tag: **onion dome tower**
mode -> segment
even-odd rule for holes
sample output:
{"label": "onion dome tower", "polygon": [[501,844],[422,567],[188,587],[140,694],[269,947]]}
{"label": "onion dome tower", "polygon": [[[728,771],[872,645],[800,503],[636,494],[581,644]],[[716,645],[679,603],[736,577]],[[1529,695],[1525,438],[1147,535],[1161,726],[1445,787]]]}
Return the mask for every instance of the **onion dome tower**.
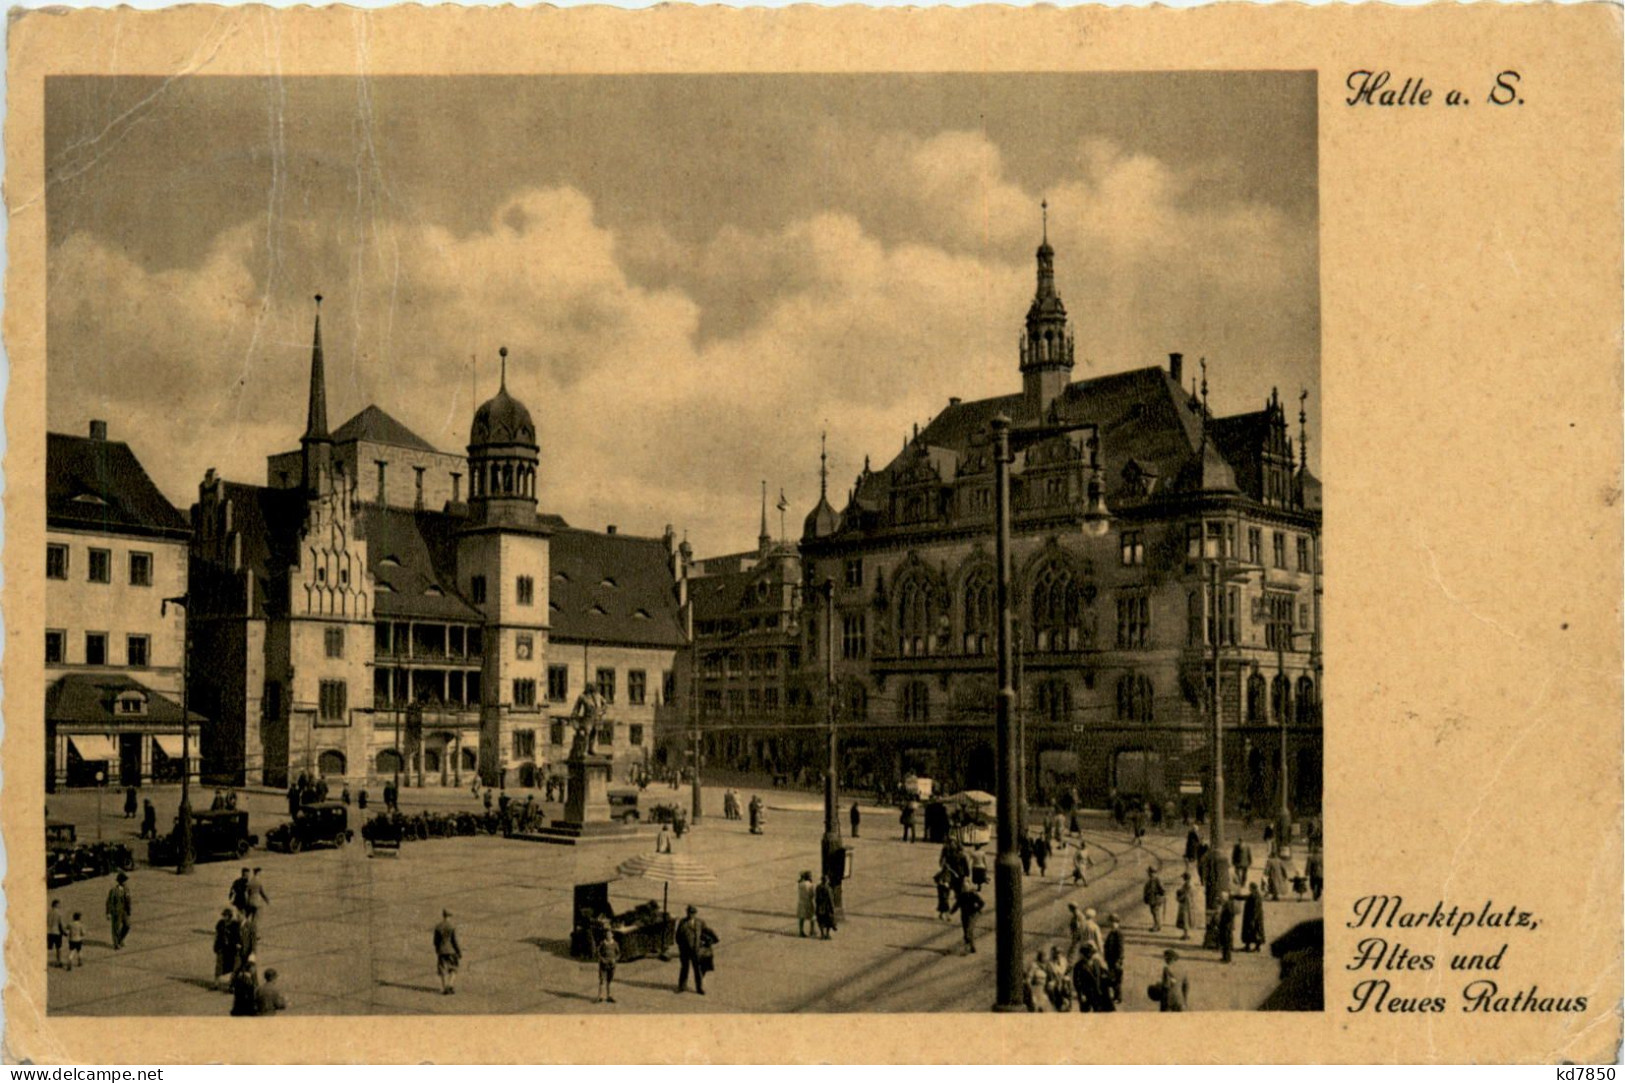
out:
{"label": "onion dome tower", "polygon": [[467,446],[470,476],[469,506],[473,518],[478,524],[532,530],[536,527],[536,476],[539,453],[534,425],[529,410],[506,390],[506,347],[501,348],[501,381],[497,394],[476,409]]}
{"label": "onion dome tower", "polygon": [[820,496],[817,504],[804,521],[803,538],[823,538],[835,533],[840,524],[839,517],[827,500],[827,449],[825,445],[825,437],[821,434],[820,477]]}

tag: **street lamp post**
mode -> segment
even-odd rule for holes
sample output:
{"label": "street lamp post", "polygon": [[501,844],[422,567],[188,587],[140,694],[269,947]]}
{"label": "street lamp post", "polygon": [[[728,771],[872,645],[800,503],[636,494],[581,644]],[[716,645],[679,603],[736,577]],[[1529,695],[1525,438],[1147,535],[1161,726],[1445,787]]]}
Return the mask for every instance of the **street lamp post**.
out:
{"label": "street lamp post", "polygon": [[1009,418],[1001,414],[990,420],[994,465],[994,484],[998,690],[995,713],[997,756],[997,849],[994,871],[996,931],[996,1011],[1024,1011],[1022,881],[1019,842],[1024,802],[1021,764],[1022,738],[1016,712],[1016,694],[1013,684],[1013,616],[1011,600],[1011,517],[1009,468],[1016,452],[1044,440],[1079,431],[1091,431],[1089,501],[1084,520],[1086,532],[1099,537],[1109,527],[1098,458],[1098,427],[1091,423],[1045,425],[1013,429]]}
{"label": "street lamp post", "polygon": [[[192,814],[190,798],[190,754],[191,750],[189,708],[189,620],[183,623],[182,652],[182,765],[181,794],[178,812],[178,840],[177,874],[185,875],[193,872],[194,852]],[[188,606],[188,594],[162,599],[160,612],[161,618],[167,615],[167,606],[174,604],[185,610]]]}
{"label": "street lamp post", "polygon": [[[827,763],[824,784],[824,833],[822,839],[821,868],[827,873],[831,873],[831,857],[843,848],[837,806],[837,768],[836,693],[834,659],[835,640],[834,629],[834,581],[826,578],[821,589],[824,598],[825,640],[825,718],[827,733]],[[835,890],[839,893],[839,885],[835,883]]]}

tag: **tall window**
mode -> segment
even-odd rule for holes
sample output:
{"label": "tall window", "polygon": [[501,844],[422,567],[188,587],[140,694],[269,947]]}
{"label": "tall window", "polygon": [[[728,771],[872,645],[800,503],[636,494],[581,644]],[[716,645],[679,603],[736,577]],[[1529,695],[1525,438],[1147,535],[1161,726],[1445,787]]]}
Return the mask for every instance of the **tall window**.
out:
{"label": "tall window", "polygon": [[921,724],[929,721],[929,692],[927,684],[922,681],[913,681],[902,686],[900,703],[901,721],[906,724]]}
{"label": "tall window", "polygon": [[549,743],[556,747],[561,747],[566,743],[567,722],[563,719],[555,718],[549,722]]}
{"label": "tall window", "polygon": [[629,724],[628,729],[628,742],[631,746],[638,747],[643,745],[644,741],[644,726],[641,724]]}
{"label": "tall window", "polygon": [[109,549],[89,549],[88,576],[88,581],[98,583],[109,583],[111,578],[111,553]]}
{"label": "tall window", "polygon": [[146,587],[152,585],[152,554],[145,552],[131,552],[128,556],[128,576],[130,585]]}
{"label": "tall window", "polygon": [[324,638],[325,654],[327,658],[342,658],[344,654],[344,629],[340,627],[329,627],[324,630]]}
{"label": "tall window", "polygon": [[324,680],[319,683],[319,715],[323,721],[342,721],[346,718],[347,708],[347,685],[344,681]]}
{"label": "tall window", "polygon": [[1126,674],[1119,678],[1116,686],[1117,700],[1117,718],[1121,721],[1150,722],[1154,720],[1154,699],[1152,682],[1146,675]]}
{"label": "tall window", "polygon": [[1297,536],[1296,541],[1296,558],[1297,570],[1301,572],[1311,571],[1312,567],[1310,557],[1309,540],[1308,536]]}
{"label": "tall window", "polygon": [[820,631],[818,621],[815,617],[808,617],[805,622],[807,633],[807,660],[811,662],[818,660],[820,648]]}
{"label": "tall window", "polygon": [[69,560],[69,553],[68,546],[63,544],[48,544],[47,549],[46,574],[48,578],[53,579],[64,580],[68,578]]}
{"label": "tall window", "polygon": [[512,693],[512,701],[515,708],[527,709],[536,707],[536,683],[534,679],[522,678],[513,680]]}
{"label": "tall window", "polygon": [[967,581],[964,588],[962,603],[964,636],[963,641],[965,654],[985,654],[990,650],[991,634],[993,626],[992,603],[992,588],[989,576],[985,571],[977,571]]}
{"label": "tall window", "polygon": [[65,662],[65,632],[58,630],[48,630],[45,634],[45,663],[50,664],[61,664]]}
{"label": "tall window", "polygon": [[471,576],[470,585],[471,601],[475,604],[484,604],[486,600],[486,578],[482,575]]}
{"label": "tall window", "polygon": [[1297,680],[1297,701],[1296,705],[1297,715],[1297,721],[1302,725],[1314,724],[1316,707],[1314,683],[1312,677],[1304,675]]}
{"label": "tall window", "polygon": [[929,598],[925,587],[916,579],[911,578],[904,583],[899,595],[899,643],[902,655],[913,656],[929,653],[932,630]]}
{"label": "tall window", "polygon": [[127,665],[136,668],[144,668],[150,665],[150,638],[146,635],[128,635],[126,646]]}
{"label": "tall window", "polygon": [[1249,678],[1247,684],[1247,717],[1249,722],[1258,723],[1265,721],[1264,712],[1264,705],[1266,682],[1261,674],[1253,673]]}
{"label": "tall window", "polygon": [[1283,569],[1287,568],[1286,549],[1286,536],[1280,532],[1273,532],[1272,542],[1273,546],[1273,562],[1275,567]]}
{"label": "tall window", "polygon": [[535,729],[518,729],[513,732],[513,755],[516,760],[524,760],[533,759],[535,754]]}
{"label": "tall window", "polygon": [[628,702],[633,705],[642,705],[646,702],[647,686],[647,678],[646,671],[639,669],[633,669],[628,672],[627,688],[628,692]]}
{"label": "tall window", "polygon": [[1239,614],[1241,599],[1239,587],[1229,587],[1220,591],[1207,616],[1206,644],[1235,645],[1239,639]]}
{"label": "tall window", "polygon": [[1065,681],[1052,680],[1039,683],[1035,689],[1035,707],[1038,718],[1057,724],[1068,722],[1071,712],[1071,698],[1070,687]]}
{"label": "tall window", "polygon": [[1295,611],[1295,603],[1293,594],[1277,592],[1267,594],[1265,600],[1267,620],[1266,631],[1266,646],[1273,650],[1290,651],[1293,647],[1293,626]]}
{"label": "tall window", "polygon": [[605,704],[614,704],[616,695],[616,672],[614,668],[602,667],[597,669],[596,676],[596,684],[600,699]]}
{"label": "tall window", "polygon": [[1118,596],[1117,603],[1117,647],[1121,649],[1133,649],[1146,647],[1149,628],[1149,596],[1142,592],[1126,592]]}
{"label": "tall window", "polygon": [[851,588],[861,587],[863,583],[863,561],[859,558],[846,560],[844,567],[844,579],[846,587]]}
{"label": "tall window", "polygon": [[87,665],[107,665],[107,634],[100,632],[87,632],[85,638],[85,661]]}
{"label": "tall window", "polygon": [[1051,563],[1039,576],[1033,592],[1032,606],[1035,649],[1042,651],[1075,649],[1080,645],[1081,635],[1078,592],[1069,572]]}
{"label": "tall window", "polygon": [[534,582],[531,576],[518,576],[516,583],[516,603],[523,606],[532,606],[534,599]]}
{"label": "tall window", "polygon": [[1121,562],[1123,566],[1139,566],[1144,564],[1144,545],[1142,532],[1137,531],[1124,531],[1121,535]]}
{"label": "tall window", "polygon": [[1261,528],[1251,527],[1247,531],[1248,543],[1248,562],[1255,565],[1263,565],[1262,534]]}
{"label": "tall window", "polygon": [[865,616],[861,614],[844,615],[842,619],[842,658],[849,660],[863,659],[866,654]]}

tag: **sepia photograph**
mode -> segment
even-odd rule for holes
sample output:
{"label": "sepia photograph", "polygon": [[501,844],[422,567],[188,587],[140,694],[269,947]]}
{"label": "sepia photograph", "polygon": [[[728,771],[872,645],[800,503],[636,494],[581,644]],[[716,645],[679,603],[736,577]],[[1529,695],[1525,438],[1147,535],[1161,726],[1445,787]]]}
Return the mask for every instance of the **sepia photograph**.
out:
{"label": "sepia photograph", "polygon": [[1315,71],[380,76],[50,75],[45,82],[44,758],[48,1000],[51,1016],[1321,1011],[1326,873],[1323,710],[1319,109]]}

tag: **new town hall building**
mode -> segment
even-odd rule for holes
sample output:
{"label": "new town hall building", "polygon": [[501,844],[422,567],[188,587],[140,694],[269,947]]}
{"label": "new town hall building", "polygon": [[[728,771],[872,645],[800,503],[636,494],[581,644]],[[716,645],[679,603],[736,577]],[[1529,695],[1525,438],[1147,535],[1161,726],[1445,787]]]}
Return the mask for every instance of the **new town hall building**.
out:
{"label": "new town hall building", "polygon": [[379,780],[399,774],[408,785],[531,784],[569,751],[571,707],[590,681],[607,704],[600,748],[611,749],[619,777],[647,762],[655,745],[655,719],[675,693],[674,663],[685,638],[675,580],[679,559],[670,530],[660,539],[578,529],[538,509],[538,433],[529,410],[506,388],[506,349],[501,387],[473,416],[466,457],[437,450],[374,405],[329,431],[319,314],[312,353],[307,423],[298,450],[269,456],[267,485],[235,484],[208,472],[193,510],[191,593],[193,705],[210,720],[201,747],[205,775],[281,785],[297,775]]}
{"label": "new town hall building", "polygon": [[[1020,391],[994,399],[950,403],[881,470],[864,469],[840,512],[822,498],[806,521],[801,547],[809,592],[829,579],[835,584],[835,664],[845,774],[893,782],[910,772],[939,779],[939,786],[994,790],[995,602],[993,463],[988,423],[1002,413],[1018,427],[1046,421],[1094,423],[1099,442],[1086,431],[1056,437],[1018,454],[1012,468],[1012,604],[1028,792],[1052,795],[1075,786],[1085,801],[1102,802],[1111,791],[1175,799],[1200,787],[1211,763],[1211,687],[1217,655],[1228,803],[1273,808],[1285,726],[1289,786],[1296,811],[1318,807],[1321,783],[1320,652],[1321,486],[1289,439],[1286,412],[1273,390],[1254,413],[1216,418],[1186,381],[1182,360],[1072,382],[1074,339],[1055,283],[1053,251],[1047,241],[1037,250],[1037,287],[1019,343]],[[1103,485],[1110,529],[1098,538],[1083,530],[1092,477]],[[804,618],[803,664],[822,671],[825,636],[817,616]]]}

